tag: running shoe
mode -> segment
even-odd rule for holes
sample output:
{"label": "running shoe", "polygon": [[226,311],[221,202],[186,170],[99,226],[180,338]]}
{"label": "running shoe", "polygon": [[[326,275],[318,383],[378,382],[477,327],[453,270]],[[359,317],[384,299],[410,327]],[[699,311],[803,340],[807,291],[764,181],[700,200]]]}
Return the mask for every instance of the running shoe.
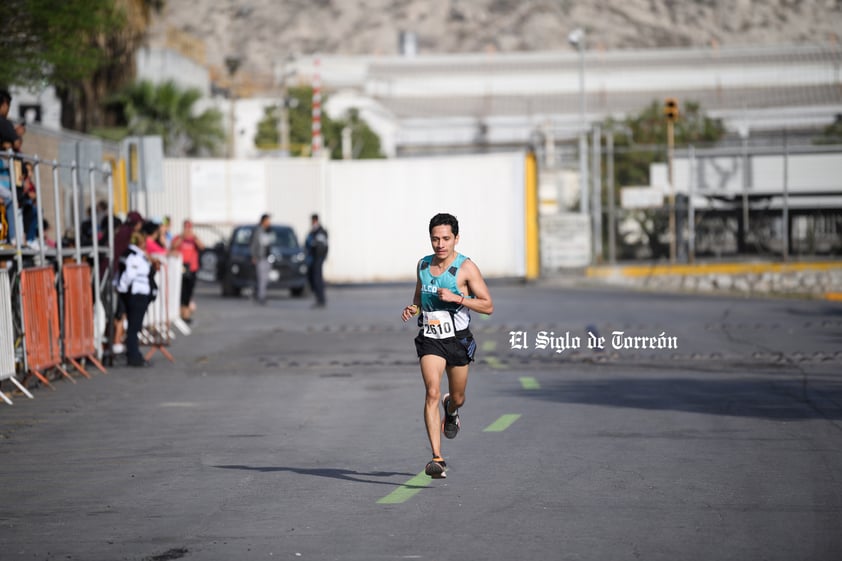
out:
{"label": "running shoe", "polygon": [[425,466],[425,474],[434,479],[439,479],[446,478],[446,464],[443,458],[436,456]]}
{"label": "running shoe", "polygon": [[459,431],[461,425],[458,410],[451,414],[447,413],[450,400],[450,394],[446,394],[442,399],[442,403],[444,410],[443,432],[446,438],[451,439],[455,438]]}

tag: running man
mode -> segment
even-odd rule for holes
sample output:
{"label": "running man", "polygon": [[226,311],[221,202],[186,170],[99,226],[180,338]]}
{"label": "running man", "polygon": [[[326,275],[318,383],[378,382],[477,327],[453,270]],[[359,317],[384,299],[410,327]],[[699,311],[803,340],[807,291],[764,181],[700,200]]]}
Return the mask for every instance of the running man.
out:
{"label": "running man", "polygon": [[[474,360],[476,345],[470,330],[470,311],[486,314],[493,313],[493,303],[485,282],[477,266],[465,256],[456,252],[455,247],[459,240],[459,226],[456,217],[449,214],[436,214],[429,223],[430,239],[434,254],[421,258],[417,267],[417,281],[412,305],[403,308],[402,317],[404,323],[420,312],[418,323],[421,328],[415,342],[426,392],[424,418],[433,457],[426,466],[425,473],[434,478],[446,478],[446,464],[441,452],[441,432],[449,439],[455,438],[460,428],[459,409],[464,403],[470,361]],[[449,393],[441,398],[441,382],[443,372],[447,373]],[[439,403],[444,407],[444,421],[442,422]]]}

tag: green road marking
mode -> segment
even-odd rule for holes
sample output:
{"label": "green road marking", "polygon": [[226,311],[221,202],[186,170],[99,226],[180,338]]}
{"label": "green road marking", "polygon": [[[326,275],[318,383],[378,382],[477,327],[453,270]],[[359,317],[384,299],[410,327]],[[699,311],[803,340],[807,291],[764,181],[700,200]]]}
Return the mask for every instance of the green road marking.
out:
{"label": "green road marking", "polygon": [[376,504],[399,504],[406,501],[418,493],[423,488],[427,486],[432,479],[422,471],[391,493],[378,500]]}
{"label": "green road marking", "polygon": [[491,368],[498,369],[504,369],[505,367],[499,359],[493,356],[485,357],[485,361]]}
{"label": "green road marking", "polygon": [[490,425],[483,430],[483,432],[501,432],[505,430],[522,416],[519,414],[507,414],[503,415]]}
{"label": "green road marking", "polygon": [[540,389],[540,385],[538,381],[533,377],[520,377],[520,381],[521,385],[524,390],[536,390]]}
{"label": "green road marking", "polygon": [[483,352],[491,352],[495,350],[497,345],[495,341],[489,341],[491,340],[483,342],[482,347],[481,347]]}

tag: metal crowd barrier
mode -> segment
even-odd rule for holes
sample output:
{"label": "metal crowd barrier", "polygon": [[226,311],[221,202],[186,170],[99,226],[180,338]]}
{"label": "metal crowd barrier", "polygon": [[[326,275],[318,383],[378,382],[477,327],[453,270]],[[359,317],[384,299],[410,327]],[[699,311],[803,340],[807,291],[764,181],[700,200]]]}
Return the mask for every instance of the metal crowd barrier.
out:
{"label": "metal crowd barrier", "polygon": [[168,312],[171,325],[175,327],[185,335],[191,334],[191,329],[181,318],[181,306],[180,297],[182,288],[184,263],[181,255],[169,255],[167,258],[168,270],[168,289],[169,293]]}
{"label": "metal crowd barrier", "polygon": [[55,388],[44,374],[48,370],[54,368],[75,384],[75,380],[61,365],[62,361],[59,322],[59,307],[55,284],[56,276],[52,267],[37,267],[21,270],[21,287],[20,294],[25,342],[25,351],[28,368],[27,374],[32,373],[43,383],[55,391]]}
{"label": "metal crowd barrier", "polygon": [[65,300],[64,345],[64,355],[83,376],[90,377],[78,360],[85,359],[90,360],[102,373],[107,373],[104,367],[96,358],[97,349],[94,316],[94,304],[91,292],[91,267],[87,264],[70,264],[63,267]]}
{"label": "metal crowd barrier", "polygon": [[[4,380],[11,380],[16,387],[29,398],[34,396],[16,379],[14,344],[15,336],[13,322],[13,315],[11,285],[10,286],[8,271],[0,268],[0,382]],[[0,396],[7,404],[12,405],[12,400],[4,393],[0,391]]]}
{"label": "metal crowd barrier", "polygon": [[[170,259],[162,260],[158,271],[154,274],[154,279],[158,287],[158,293],[156,299],[150,303],[147,309],[139,339],[141,344],[152,347],[145,357],[147,361],[156,351],[160,351],[170,362],[174,362],[173,355],[165,348],[171,345],[173,334],[171,328],[170,313],[171,307],[170,300],[173,299],[170,293]],[[180,278],[181,272],[180,266],[174,270]],[[175,294],[174,299],[178,299],[179,294]],[[178,261],[182,261],[179,256]]]}
{"label": "metal crowd barrier", "polygon": [[[37,205],[37,248],[28,247],[17,196],[11,197],[16,235],[14,248],[0,250],[0,382],[10,381],[29,397],[33,397],[14,375],[21,375],[24,383],[33,376],[46,386],[55,389],[47,373],[54,371],[76,383],[64,367],[71,363],[84,377],[91,378],[80,362],[84,358],[104,373],[103,356],[114,359],[110,352],[116,299],[111,281],[117,266],[112,258],[114,245],[114,198],[112,173],[109,166],[80,166],[75,162],[65,163],[42,161],[39,157],[0,151],[0,158],[9,171],[14,196],[23,165],[31,164],[31,179],[35,188]],[[171,360],[172,356],[166,349],[173,337],[170,317],[179,318],[178,307],[181,278],[180,256],[168,266],[179,273],[159,278],[160,293],[159,304],[152,306],[145,322],[147,341]],[[44,229],[44,192],[41,181],[43,167],[52,173],[54,213],[46,218],[52,219],[57,243],[55,249],[47,247]],[[91,246],[82,247],[81,209],[88,204],[91,208]],[[100,224],[95,212],[98,200],[107,195],[107,229],[100,240]],[[59,170],[69,170],[71,181],[60,190]],[[72,247],[62,244],[65,224],[69,225]],[[0,398],[11,404],[7,395],[0,390]],[[102,258],[107,259],[107,266],[99,267]],[[106,185],[98,194],[97,183]],[[19,291],[10,290],[17,284],[21,287]],[[4,260],[10,265],[2,268]]]}

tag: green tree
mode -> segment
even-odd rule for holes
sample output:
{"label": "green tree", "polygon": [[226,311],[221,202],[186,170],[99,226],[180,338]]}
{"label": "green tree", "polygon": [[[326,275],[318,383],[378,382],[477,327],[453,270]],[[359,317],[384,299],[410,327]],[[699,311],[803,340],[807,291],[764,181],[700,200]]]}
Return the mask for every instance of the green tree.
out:
{"label": "green tree", "polygon": [[379,136],[359,117],[358,109],[351,109],[346,118],[329,122],[331,129],[326,134],[326,138],[330,139],[328,145],[333,159],[339,159],[343,158],[341,141],[343,129],[347,127],[351,130],[352,159],[370,159],[383,158]]}
{"label": "green tree", "polygon": [[0,36],[0,84],[32,87],[55,86],[62,103],[62,124],[68,128],[86,132],[90,127],[106,124],[109,117],[100,102],[131,79],[133,56],[143,39],[153,10],[160,10],[164,0],[8,0],[3,1],[3,31]]}
{"label": "green tree", "polygon": [[[615,200],[620,200],[620,189],[625,186],[650,185],[650,164],[667,161],[667,121],[663,113],[663,104],[655,99],[639,113],[620,121],[609,119],[603,124],[603,130],[614,135],[615,157]],[[697,102],[689,101],[682,106],[679,118],[674,124],[674,140],[676,149],[691,145],[707,145],[719,141],[725,134],[726,130],[721,120],[709,118]],[[664,248],[658,239],[658,234],[665,231],[667,227],[668,214],[660,210],[632,213],[647,237],[654,256],[663,255]]]}
{"label": "green tree", "polygon": [[[653,100],[650,105],[643,109],[639,114],[628,117],[619,123],[612,119],[607,119],[603,126],[605,131],[613,131],[617,156],[615,160],[616,182],[618,186],[639,185],[649,185],[649,165],[657,161],[665,161],[667,146],[667,121],[663,114],[663,104]],[[710,144],[719,141],[725,134],[725,128],[721,120],[709,118],[702,109],[699,103],[690,101],[681,108],[681,114],[674,126],[675,147]]]}
{"label": "green tree", "polygon": [[87,78],[105,59],[105,53],[98,49],[92,39],[110,26],[122,26],[124,21],[114,9],[114,0],[67,0],[60,2],[45,0],[6,0],[3,5],[3,31],[0,35],[0,48],[4,54],[0,59],[0,83],[28,86],[35,86],[45,82],[56,84],[63,84]]}
{"label": "green tree", "polygon": [[278,149],[280,145],[280,136],[278,128],[280,117],[279,107],[276,105],[264,108],[263,118],[258,122],[257,129],[254,139],[254,143],[257,148],[263,150],[269,150]]}
{"label": "green tree", "polygon": [[225,140],[225,134],[222,122],[222,115],[217,109],[209,109],[197,115],[193,107],[201,97],[200,91],[194,88],[183,90],[171,81],[156,85],[146,81],[142,81],[131,85],[122,92],[112,98],[110,105],[116,108],[123,117],[126,135],[162,135],[166,155],[174,157],[214,155],[218,153]]}
{"label": "green tree", "polygon": [[[352,144],[354,148],[354,158],[382,158],[379,138],[359,116],[356,111],[351,111],[347,119],[333,120],[323,111],[321,117],[321,128],[323,140],[323,145],[333,159],[342,159],[341,136],[343,127],[350,126],[352,133]],[[292,101],[289,111],[290,139],[290,151],[293,156],[309,156],[312,137],[312,88],[308,86],[301,86],[288,89],[288,96]],[[272,120],[277,131],[277,115]],[[327,99],[323,95],[323,103]]]}
{"label": "green tree", "polygon": [[825,145],[832,144],[842,144],[842,115],[836,115],[835,121],[824,129],[821,136],[814,141],[815,144]]}

